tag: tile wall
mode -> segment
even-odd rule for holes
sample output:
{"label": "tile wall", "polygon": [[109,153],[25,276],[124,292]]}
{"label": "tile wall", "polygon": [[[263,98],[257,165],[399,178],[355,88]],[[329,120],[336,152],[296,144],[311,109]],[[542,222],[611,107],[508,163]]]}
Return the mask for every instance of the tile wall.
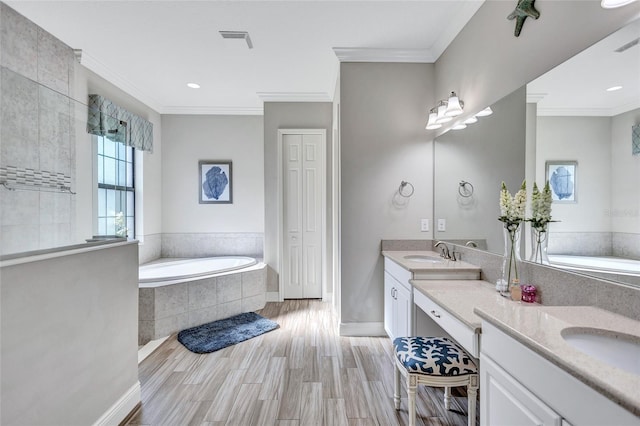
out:
{"label": "tile wall", "polygon": [[[75,107],[72,94],[75,55],[72,49],[0,1],[0,110],[0,171],[6,181],[7,171],[12,169],[27,175],[39,172],[47,172],[63,175],[73,189],[75,185]],[[73,195],[66,193],[20,190],[10,191],[0,186],[0,230],[1,234],[0,255],[67,245],[75,242],[75,200]]]}

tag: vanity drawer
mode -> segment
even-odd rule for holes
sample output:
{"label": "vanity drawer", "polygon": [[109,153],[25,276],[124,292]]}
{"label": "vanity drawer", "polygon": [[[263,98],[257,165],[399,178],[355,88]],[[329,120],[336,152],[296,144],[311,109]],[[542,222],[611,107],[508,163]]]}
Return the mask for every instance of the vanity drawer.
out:
{"label": "vanity drawer", "polygon": [[417,289],[414,293],[414,301],[415,305],[424,311],[428,316],[451,336],[475,358],[479,358],[480,353],[479,346],[479,335],[472,329],[464,323],[456,318]]}
{"label": "vanity drawer", "polygon": [[408,280],[412,279],[412,273],[392,260],[385,258],[384,261],[384,270],[391,275],[402,284],[410,291],[413,290]]}

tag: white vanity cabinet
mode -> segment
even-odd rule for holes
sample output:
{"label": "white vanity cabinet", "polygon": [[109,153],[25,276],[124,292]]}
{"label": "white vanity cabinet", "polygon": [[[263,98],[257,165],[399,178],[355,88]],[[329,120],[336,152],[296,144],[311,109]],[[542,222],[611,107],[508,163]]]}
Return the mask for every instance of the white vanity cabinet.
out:
{"label": "white vanity cabinet", "polygon": [[411,284],[409,282],[412,276],[411,272],[403,268],[399,265],[385,257],[384,288],[384,327],[387,334],[392,340],[398,337],[411,336],[413,332],[413,292]]}
{"label": "white vanity cabinet", "polygon": [[572,425],[640,425],[640,418],[631,413],[530,349],[490,323],[482,321],[482,341],[480,363],[480,406],[480,423],[487,426],[538,425],[568,426]]}

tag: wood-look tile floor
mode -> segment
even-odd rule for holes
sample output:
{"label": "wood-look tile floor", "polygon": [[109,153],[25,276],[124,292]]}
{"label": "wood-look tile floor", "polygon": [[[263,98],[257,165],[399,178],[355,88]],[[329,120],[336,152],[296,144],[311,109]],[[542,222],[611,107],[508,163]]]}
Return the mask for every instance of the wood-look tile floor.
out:
{"label": "wood-look tile floor", "polygon": [[[277,322],[280,327],[274,331],[210,354],[193,354],[182,346],[173,335],[139,365],[139,376],[142,388],[142,404],[129,420],[130,425],[343,425],[355,426],[374,425],[408,425],[406,391],[403,387],[401,410],[395,411],[393,404],[393,349],[390,339],[381,337],[342,337],[338,335],[336,317],[330,304],[315,300],[288,300],[281,303],[268,303],[260,314]],[[452,411],[445,410],[443,404],[443,390],[419,386],[417,402],[417,425],[467,425],[467,399],[463,389],[453,389]]]}

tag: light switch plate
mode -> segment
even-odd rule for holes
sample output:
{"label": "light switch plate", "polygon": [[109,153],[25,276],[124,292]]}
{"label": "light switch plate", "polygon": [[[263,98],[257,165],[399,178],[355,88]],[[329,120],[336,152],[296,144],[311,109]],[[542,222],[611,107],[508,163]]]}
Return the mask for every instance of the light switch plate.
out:
{"label": "light switch plate", "polygon": [[438,219],[437,227],[439,232],[445,232],[446,230],[446,219],[442,218],[440,219]]}
{"label": "light switch plate", "polygon": [[421,232],[428,232],[429,230],[429,219],[421,219]]}

